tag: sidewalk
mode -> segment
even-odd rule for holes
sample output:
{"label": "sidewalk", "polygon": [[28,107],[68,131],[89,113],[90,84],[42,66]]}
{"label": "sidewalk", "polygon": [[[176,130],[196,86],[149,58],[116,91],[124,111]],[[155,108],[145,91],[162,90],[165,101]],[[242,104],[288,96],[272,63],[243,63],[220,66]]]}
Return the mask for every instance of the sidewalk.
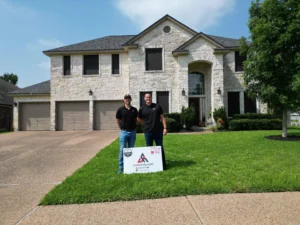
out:
{"label": "sidewalk", "polygon": [[38,206],[33,210],[18,223],[23,225],[44,224],[101,224],[106,225],[110,224],[151,225],[161,225],[165,224],[176,225],[188,225],[192,224],[209,225],[248,225],[300,225],[300,192],[284,192],[282,193],[270,193],[236,194],[201,195],[160,199],[123,202],[99,203],[91,204],[55,206]]}

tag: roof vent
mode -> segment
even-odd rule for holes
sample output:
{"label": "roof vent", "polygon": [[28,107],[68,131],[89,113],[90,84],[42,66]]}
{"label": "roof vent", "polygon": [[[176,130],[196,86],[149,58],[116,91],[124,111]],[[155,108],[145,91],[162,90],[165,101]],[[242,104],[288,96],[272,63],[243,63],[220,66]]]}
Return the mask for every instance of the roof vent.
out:
{"label": "roof vent", "polygon": [[165,26],[163,29],[163,30],[165,33],[169,33],[171,29],[170,26]]}

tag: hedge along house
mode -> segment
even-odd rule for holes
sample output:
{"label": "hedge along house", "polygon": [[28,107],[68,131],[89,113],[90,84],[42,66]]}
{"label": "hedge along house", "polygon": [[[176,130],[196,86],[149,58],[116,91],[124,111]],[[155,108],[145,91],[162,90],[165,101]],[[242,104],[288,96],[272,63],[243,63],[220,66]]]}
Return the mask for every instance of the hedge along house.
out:
{"label": "hedge along house", "polygon": [[[145,92],[151,92],[153,96],[153,101],[161,104],[165,113],[180,112],[182,107],[190,106],[195,108],[196,125],[202,122],[207,124],[211,122],[210,113],[215,109],[225,106],[229,116],[238,113],[265,111],[265,107],[261,107],[257,101],[248,98],[244,92],[242,73],[242,64],[243,58],[239,54],[239,45],[238,40],[229,38],[219,37],[197,32],[168,15],[166,15],[146,29],[137,35],[117,36],[110,36],[49,50],[44,52],[51,60],[51,78],[49,90],[50,96],[40,96],[41,91],[33,96],[21,96],[22,90],[15,94],[15,100],[20,107],[15,107],[15,127],[19,130],[28,130],[28,121],[35,119],[23,115],[26,114],[31,115],[32,107],[41,107],[41,104],[49,104],[43,106],[44,116],[49,115],[50,123],[46,130],[116,129],[115,120],[115,113],[118,107],[123,104],[123,95],[129,93],[133,98],[132,104],[139,108],[143,102],[143,96]],[[29,102],[33,105],[21,105]]]}

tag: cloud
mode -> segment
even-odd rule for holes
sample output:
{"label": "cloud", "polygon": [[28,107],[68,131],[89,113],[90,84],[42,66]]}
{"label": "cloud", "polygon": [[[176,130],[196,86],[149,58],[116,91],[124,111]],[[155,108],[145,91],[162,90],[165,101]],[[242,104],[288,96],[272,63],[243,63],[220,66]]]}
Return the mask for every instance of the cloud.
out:
{"label": "cloud", "polygon": [[63,42],[57,39],[39,39],[38,42],[39,45],[46,48],[55,48],[63,46],[64,44]]}
{"label": "cloud", "polygon": [[1,11],[0,17],[8,19],[8,17],[15,17],[24,19],[25,18],[26,20],[26,17],[34,17],[36,18],[39,13],[33,9],[23,5],[18,4],[14,2],[6,0],[0,0],[0,13]]}
{"label": "cloud", "polygon": [[51,39],[39,39],[32,43],[27,44],[27,47],[29,50],[36,51],[36,50],[41,51],[50,49],[59,47],[64,46],[64,44],[63,42],[59,40],[54,38],[49,38]]}
{"label": "cloud", "polygon": [[126,16],[134,23],[138,25],[140,29],[144,29],[149,26],[162,17],[167,14],[171,16],[190,27],[199,31],[203,30],[206,28],[217,24],[219,19],[226,14],[232,10],[235,4],[236,0],[116,0],[116,7]]}
{"label": "cloud", "polygon": [[16,11],[13,6],[14,5],[9,4],[6,0],[0,0],[0,6],[3,6],[3,9],[7,10],[11,12],[15,12]]}
{"label": "cloud", "polygon": [[40,63],[39,62],[38,66],[43,69],[50,70],[50,61],[44,61]]}

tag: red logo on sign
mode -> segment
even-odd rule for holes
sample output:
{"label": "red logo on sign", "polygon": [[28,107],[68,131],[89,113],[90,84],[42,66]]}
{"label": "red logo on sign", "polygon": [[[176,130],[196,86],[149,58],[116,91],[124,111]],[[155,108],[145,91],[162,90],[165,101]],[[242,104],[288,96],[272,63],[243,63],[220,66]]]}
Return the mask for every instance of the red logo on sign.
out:
{"label": "red logo on sign", "polygon": [[148,162],[147,158],[145,157],[143,153],[142,153],[138,161],[138,163],[147,162]]}

